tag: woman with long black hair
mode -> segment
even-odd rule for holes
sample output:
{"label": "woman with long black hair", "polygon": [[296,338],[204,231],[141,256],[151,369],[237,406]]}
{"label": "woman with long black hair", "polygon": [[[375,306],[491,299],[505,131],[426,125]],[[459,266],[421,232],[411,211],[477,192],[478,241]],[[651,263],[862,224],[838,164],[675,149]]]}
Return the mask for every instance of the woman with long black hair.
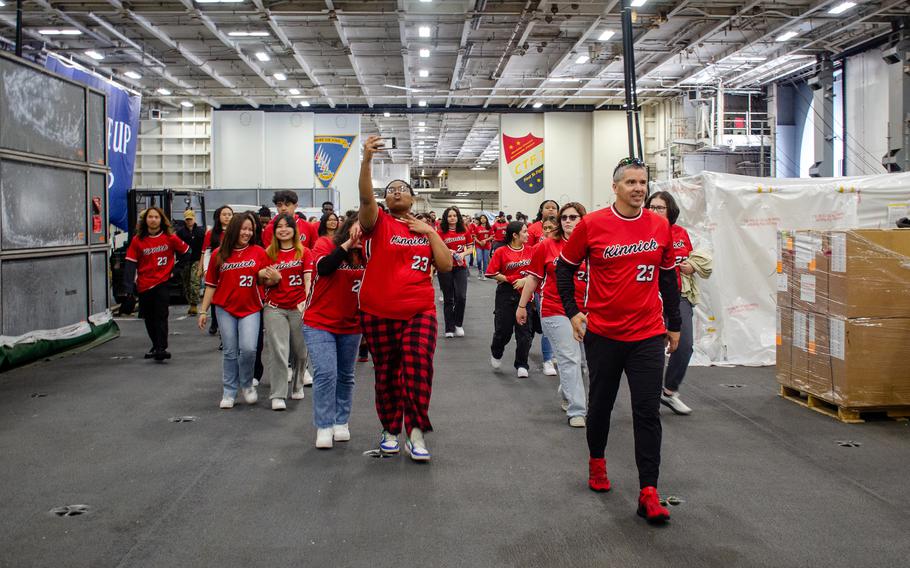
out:
{"label": "woman with long black hair", "polygon": [[[224,233],[233,216],[233,211],[231,207],[224,205],[215,210],[213,214],[213,227],[206,232],[203,243],[203,260],[200,268],[201,272],[199,276],[201,279],[207,272],[213,251],[219,247]],[[215,335],[218,331],[218,323],[216,314],[213,307],[211,315],[211,323],[208,331],[210,335]]]}
{"label": "woman with long black hair", "polygon": [[[533,331],[528,320],[522,324],[516,322],[515,315],[531,262],[533,249],[525,244],[528,238],[526,225],[519,221],[512,221],[506,229],[505,238],[506,245],[498,248],[495,252],[486,273],[487,277],[495,280],[499,283],[496,289],[494,315],[494,332],[491,348],[491,365],[496,370],[501,369],[501,361],[505,347],[511,340],[514,330],[516,345],[514,365],[518,378],[528,378],[528,356],[533,339]],[[533,303],[526,307],[533,311]]]}
{"label": "woman with long black hair", "polygon": [[558,214],[560,206],[556,201],[548,199],[541,202],[537,215],[533,222],[528,227],[528,244],[533,247],[537,245],[544,237],[542,228],[543,220],[551,217],[555,218]]}
{"label": "woman with long black hair", "polygon": [[440,288],[443,294],[444,306],[445,338],[465,336],[464,326],[464,316],[466,304],[468,273],[467,263],[465,257],[473,251],[473,244],[471,236],[464,224],[463,218],[457,207],[448,207],[443,213],[439,233],[447,247],[452,251],[453,263],[453,268],[451,272],[442,272],[438,274]]}
{"label": "woman with long black hair", "polygon": [[325,237],[329,243],[333,242],[334,237],[342,222],[334,212],[328,212],[323,215],[319,222],[317,233],[317,242],[321,239]]}
{"label": "woman with long black hair", "polygon": [[355,385],[355,362],[361,339],[360,320],[357,297],[364,272],[364,262],[361,237],[362,233],[356,217],[347,219],[344,225],[336,231],[332,242],[319,239],[314,250],[316,276],[303,318],[303,334],[308,346],[314,371],[313,396],[314,425],[317,429],[316,448],[330,449],[334,442],[345,442],[350,440],[349,422]]}
{"label": "woman with long black hair", "polygon": [[181,239],[175,235],[170,222],[165,213],[159,207],[151,207],[139,216],[135,234],[127,250],[124,274],[124,286],[129,296],[138,291],[139,309],[139,317],[144,319],[147,332],[152,342],[152,347],[144,357],[161,361],[171,358],[168,348],[169,283],[175,264],[175,254],[183,259],[188,257],[190,250],[188,245]]}
{"label": "woman with long black hair", "polygon": [[476,253],[478,272],[478,280],[483,280],[485,273],[490,261],[491,251],[491,246],[493,235],[489,219],[485,214],[481,213],[473,229],[474,242]]}

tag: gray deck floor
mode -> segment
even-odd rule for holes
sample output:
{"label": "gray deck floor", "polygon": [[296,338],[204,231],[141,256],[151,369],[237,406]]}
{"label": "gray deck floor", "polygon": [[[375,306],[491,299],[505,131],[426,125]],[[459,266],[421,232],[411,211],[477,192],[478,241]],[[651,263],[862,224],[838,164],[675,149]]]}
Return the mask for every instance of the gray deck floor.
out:
{"label": "gray deck floor", "polygon": [[[141,359],[148,344],[141,321],[121,321],[122,337],[91,351],[0,374],[0,566],[687,566],[906,566],[910,555],[910,426],[892,421],[849,426],[777,398],[772,368],[692,368],[684,387],[685,399],[696,411],[687,418],[665,413],[661,494],[680,498],[668,527],[650,528],[635,515],[637,485],[631,441],[631,415],[625,386],[617,403],[607,460],[614,491],[597,495],[587,490],[585,431],[569,429],[556,401],[556,380],[533,370],[529,380],[517,380],[510,370],[495,375],[488,366],[493,284],[470,279],[467,338],[439,341],[431,416],[436,429],[428,438],[434,462],[419,466],[404,456],[382,460],[362,455],[378,441],[370,364],[359,364],[351,442],[326,452],[315,450],[310,398],[290,402],[286,413],[271,412],[265,403],[221,411],[218,339],[199,333],[180,305],[172,308],[172,360],[164,365]],[[69,503],[90,505],[90,514],[61,519],[48,511]],[[171,423],[169,417],[197,415],[196,423]],[[840,448],[838,440],[861,441],[861,447]],[[539,341],[531,351],[539,365]]]}

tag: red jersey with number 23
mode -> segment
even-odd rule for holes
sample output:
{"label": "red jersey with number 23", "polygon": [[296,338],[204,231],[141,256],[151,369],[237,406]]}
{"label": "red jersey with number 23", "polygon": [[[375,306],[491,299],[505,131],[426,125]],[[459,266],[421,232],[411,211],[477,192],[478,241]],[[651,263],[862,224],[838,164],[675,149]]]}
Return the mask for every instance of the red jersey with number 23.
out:
{"label": "red jersey with number 23", "polygon": [[126,254],[126,261],[137,262],[137,292],[142,293],[169,280],[174,267],[175,259],[174,253],[185,254],[189,249],[188,245],[176,235],[161,232],[156,235],[142,238],[137,235],[132,240]]}
{"label": "red jersey with number 23", "polygon": [[532,248],[525,245],[520,249],[513,249],[511,246],[507,245],[498,248],[494,253],[487,269],[486,276],[491,277],[501,274],[507,278],[508,283],[512,284],[517,280],[527,275],[531,262],[533,252]]}
{"label": "red jersey with number 23", "polygon": [[249,245],[241,249],[235,249],[225,262],[217,267],[217,256],[219,249],[214,252],[206,274],[205,285],[216,288],[212,304],[220,307],[235,317],[241,318],[260,311],[264,305],[258,284],[258,272],[273,263],[263,248],[256,245]]}
{"label": "red jersey with number 23", "polygon": [[[357,295],[361,286],[364,270],[364,266],[354,266],[344,260],[337,270],[328,276],[321,276],[314,270],[314,280],[303,320],[305,325],[337,334],[360,334],[360,321]],[[335,251],[335,245],[330,241],[320,239],[313,250],[315,268],[321,259]]]}
{"label": "red jersey with number 23", "polygon": [[406,221],[395,218],[380,209],[374,226],[366,236],[364,243],[364,252],[367,264],[359,295],[360,310],[381,318],[407,320],[419,313],[435,311],[434,294],[430,273],[433,257],[428,236],[411,232]]}
{"label": "red jersey with number 23", "polygon": [[688,233],[684,228],[678,225],[674,224],[671,228],[676,266],[677,278],[678,284],[681,289],[681,275],[679,265],[689,257],[693,249]]}
{"label": "red jersey with number 23", "polygon": [[587,260],[589,285],[585,309],[588,320],[587,329],[595,334],[619,341],[638,341],[664,334],[663,306],[659,293],[659,270],[675,270],[675,255],[668,221],[644,208],[635,218],[623,218],[611,207],[587,215],[578,223],[561,254],[561,259],[576,266]]}
{"label": "red jersey with number 23", "polygon": [[301,258],[296,258],[296,249],[279,250],[276,260],[270,262],[281,272],[281,279],[276,286],[266,288],[265,297],[268,304],[274,307],[287,310],[295,309],[306,300],[304,275],[313,272],[313,257],[310,249],[304,248]]}
{"label": "red jersey with number 23", "polygon": [[[556,262],[567,240],[561,239],[545,238],[535,247],[528,273],[533,275],[540,280],[539,288],[542,294],[541,317],[565,316],[565,311],[558,291],[556,279]],[[575,300],[579,307],[584,306],[587,284],[586,264],[584,262],[575,269]]]}

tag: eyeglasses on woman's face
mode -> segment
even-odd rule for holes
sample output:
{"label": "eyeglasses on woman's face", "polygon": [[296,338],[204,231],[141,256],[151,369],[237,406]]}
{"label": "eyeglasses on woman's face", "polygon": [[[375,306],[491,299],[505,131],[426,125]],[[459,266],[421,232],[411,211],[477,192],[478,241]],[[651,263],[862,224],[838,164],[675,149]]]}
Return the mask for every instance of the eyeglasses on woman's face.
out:
{"label": "eyeglasses on woman's face", "polygon": [[648,208],[653,211],[658,212],[664,212],[668,211],[666,206],[656,205],[652,205],[648,207]]}

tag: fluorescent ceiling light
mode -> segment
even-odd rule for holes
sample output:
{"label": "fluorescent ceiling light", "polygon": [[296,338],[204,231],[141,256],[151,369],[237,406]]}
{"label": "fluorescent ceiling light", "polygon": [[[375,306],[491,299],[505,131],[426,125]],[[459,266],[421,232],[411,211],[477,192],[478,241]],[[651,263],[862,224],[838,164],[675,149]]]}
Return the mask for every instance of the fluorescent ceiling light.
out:
{"label": "fluorescent ceiling light", "polygon": [[598,37],[599,41],[606,41],[613,37],[615,35],[615,31],[610,30],[606,30],[601,33],[602,34]]}
{"label": "fluorescent ceiling light", "polygon": [[418,0],[422,3],[428,3],[432,2],[432,0]]}
{"label": "fluorescent ceiling light", "polygon": [[471,168],[472,171],[482,171],[487,169],[485,167],[477,166]]}
{"label": "fluorescent ceiling light", "polygon": [[91,58],[99,61],[104,59],[104,56],[100,53],[96,51],[92,50],[87,50],[89,51],[85,51],[85,55],[89,56]]}
{"label": "fluorescent ceiling light", "polygon": [[630,4],[630,6],[635,7],[640,7],[645,5],[647,1],[648,0],[632,0]]}
{"label": "fluorescent ceiling light", "polygon": [[169,96],[173,93],[171,91],[165,88],[159,88],[155,91],[159,94],[165,96]]}
{"label": "fluorescent ceiling light", "polygon": [[389,118],[391,115],[391,113],[389,112],[384,112],[383,115],[385,118]]}
{"label": "fluorescent ceiling light", "polygon": [[536,102],[533,104],[533,108],[537,109],[542,107],[542,103],[540,102]]}
{"label": "fluorescent ceiling light", "polygon": [[828,11],[828,13],[834,15],[838,15],[856,6],[856,2],[846,1],[835,6]]}
{"label": "fluorescent ceiling light", "polygon": [[271,34],[265,31],[232,31],[227,34],[232,37],[267,37]]}
{"label": "fluorescent ceiling light", "polygon": [[418,130],[418,132],[422,133],[426,131],[426,128],[424,127],[419,127]]}
{"label": "fluorescent ceiling light", "polygon": [[300,90],[296,88],[291,88],[290,87],[289,92],[291,95],[298,95],[300,94]]}
{"label": "fluorescent ceiling light", "polygon": [[288,78],[287,77],[284,73],[274,73],[273,76],[276,80],[280,81],[284,81]]}
{"label": "fluorescent ceiling light", "polygon": [[778,36],[776,39],[777,42],[784,42],[789,40],[797,36],[799,32],[793,31],[788,31]]}
{"label": "fluorescent ceiling light", "polygon": [[303,107],[309,107],[310,105],[311,104],[307,101],[301,101],[300,105]]}
{"label": "fluorescent ceiling light", "polygon": [[262,62],[266,62],[270,61],[270,57],[267,53],[263,52],[257,52],[256,51],[255,56],[258,60]]}
{"label": "fluorescent ceiling light", "polygon": [[766,56],[732,56],[728,58],[732,61],[749,62],[762,62],[766,60]]}
{"label": "fluorescent ceiling light", "polygon": [[422,107],[426,107],[427,105],[427,101],[425,100],[421,100],[418,102],[418,106]]}
{"label": "fluorescent ceiling light", "polygon": [[124,74],[125,76],[135,80],[141,79],[142,76],[138,73],[134,71],[126,71]]}
{"label": "fluorescent ceiling light", "polygon": [[424,38],[429,38],[431,35],[431,28],[428,26],[422,26],[418,27],[419,37]]}
{"label": "fluorescent ceiling light", "polygon": [[548,79],[549,81],[554,82],[580,82],[581,80],[582,79],[574,78],[562,77],[558,77],[556,78],[552,78]]}
{"label": "fluorescent ceiling light", "polygon": [[197,3],[202,4],[214,4],[221,3],[228,4],[237,3],[241,3],[245,0],[196,0]]}
{"label": "fluorescent ceiling light", "polygon": [[[38,33],[42,35],[53,36],[61,35],[76,36],[83,34],[81,31],[74,29],[41,29]],[[0,4],[1,6],[6,4]]]}
{"label": "fluorescent ceiling light", "polygon": [[181,104],[184,107],[188,108],[192,108],[194,105],[192,102],[188,101],[181,101],[180,105]]}
{"label": "fluorescent ceiling light", "polygon": [[419,75],[419,77],[424,78],[428,77],[429,73],[430,72],[426,69],[420,69],[418,73]]}
{"label": "fluorescent ceiling light", "polygon": [[577,57],[575,61],[576,64],[583,64],[588,62],[590,58],[587,54],[582,54]]}
{"label": "fluorescent ceiling light", "polygon": [[418,126],[422,126],[421,127],[425,126],[426,123],[424,121],[420,121],[419,123],[418,121]]}
{"label": "fluorescent ceiling light", "polygon": [[430,50],[427,48],[421,48],[419,51],[419,56],[422,58],[426,58],[430,57]]}

